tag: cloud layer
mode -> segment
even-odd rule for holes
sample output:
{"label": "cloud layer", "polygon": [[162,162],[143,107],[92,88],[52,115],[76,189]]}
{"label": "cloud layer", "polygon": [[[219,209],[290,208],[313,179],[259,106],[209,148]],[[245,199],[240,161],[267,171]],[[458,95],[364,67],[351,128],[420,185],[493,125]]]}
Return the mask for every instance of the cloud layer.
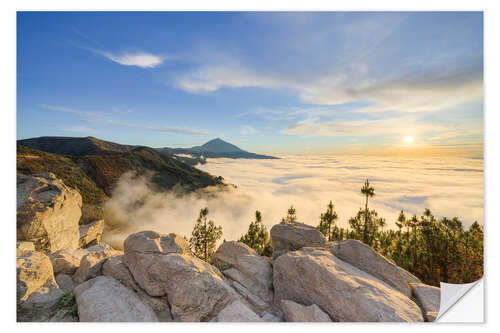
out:
{"label": "cloud layer", "polygon": [[113,228],[106,232],[105,239],[117,247],[129,233],[150,228],[164,233],[173,232],[189,236],[201,208],[209,207],[211,219],[223,227],[224,239],[235,240],[245,232],[254,215],[255,210],[261,210],[265,224],[269,228],[278,223],[290,205],[297,207],[298,220],[311,225],[317,225],[321,214],[330,200],[334,202],[341,226],[347,226],[349,218],[355,215],[364,202],[359,190],[364,180],[368,177],[375,188],[376,196],[370,202],[370,206],[378,211],[387,221],[388,227],[393,227],[400,210],[419,215],[427,206],[436,216],[459,217],[467,227],[476,220],[483,224],[483,160],[456,158],[403,159],[353,156],[287,156],[279,160],[251,160],[211,159],[199,168],[212,174],[223,176],[227,182],[237,184],[237,188],[227,192],[196,193],[179,197],[178,192],[156,193],[150,190],[144,178],[135,179],[129,175],[121,180],[106,208],[109,221],[113,221]]}

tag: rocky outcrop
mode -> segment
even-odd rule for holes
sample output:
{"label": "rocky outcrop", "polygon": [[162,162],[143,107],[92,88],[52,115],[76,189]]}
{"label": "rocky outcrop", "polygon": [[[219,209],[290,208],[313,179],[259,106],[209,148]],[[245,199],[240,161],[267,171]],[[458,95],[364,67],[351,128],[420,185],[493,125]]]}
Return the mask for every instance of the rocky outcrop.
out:
{"label": "rocky outcrop", "polygon": [[17,280],[17,321],[44,321],[48,319],[55,308],[58,300],[64,293],[58,286],[54,278],[52,266],[49,258],[43,253],[32,251],[27,251],[17,258],[16,270]]}
{"label": "rocky outcrop", "polygon": [[33,251],[35,251],[35,248],[33,243],[32,242],[24,241],[17,241],[16,248],[16,256],[18,257],[23,255],[23,253]]}
{"label": "rocky outcrop", "polygon": [[135,280],[150,296],[167,296],[171,307],[171,312],[175,320],[184,321],[211,321],[220,310],[238,298],[236,294],[226,282],[217,268],[191,255],[187,243],[183,237],[174,234],[162,235],[149,231],[130,235],[124,242],[125,261]]}
{"label": "rocky outcrop", "polygon": [[412,283],[411,285],[414,296],[421,305],[425,316],[427,321],[434,321],[438,314],[440,309],[440,288],[439,288],[421,283]]}
{"label": "rocky outcrop", "polygon": [[411,298],[412,294],[409,283],[421,282],[417,278],[402,269],[390,261],[367,245],[357,240],[344,240],[346,241],[332,242],[327,245],[328,250],[337,257],[361,270],[374,276],[387,283],[407,296]]}
{"label": "rocky outcrop", "polygon": [[214,262],[221,270],[224,275],[237,282],[247,289],[250,293],[260,298],[264,301],[270,303],[273,301],[272,280],[272,266],[268,259],[257,254],[254,250],[243,243],[234,241],[229,241],[223,243],[217,250],[214,255]]}
{"label": "rocky outcrop", "polygon": [[102,235],[104,228],[104,220],[99,220],[79,227],[79,247],[87,247],[100,244]]}
{"label": "rocky outcrop", "polygon": [[80,265],[81,259],[89,252],[81,249],[76,250],[60,250],[53,253],[49,254],[49,257],[53,266],[54,274],[58,274],[60,273],[73,275]]}
{"label": "rocky outcrop", "polygon": [[60,289],[64,292],[72,291],[76,285],[75,284],[71,276],[66,274],[60,274],[56,275],[55,279]]}
{"label": "rocky outcrop", "polygon": [[172,321],[172,316],[170,312],[170,307],[166,297],[154,297],[147,294],[135,281],[130,271],[124,262],[124,255],[120,255],[109,258],[104,264],[102,270],[103,275],[112,277],[134,292],[140,299],[154,311],[159,321],[164,322]]}
{"label": "rocky outcrop", "polygon": [[423,321],[420,308],[409,298],[379,279],[337,258],[327,250],[316,248],[304,248],[298,251],[289,252],[280,256],[274,263],[274,276],[275,302],[281,302],[281,300],[290,300],[307,306],[315,303],[335,321],[359,321],[363,322],[384,321]]}
{"label": "rocky outcrop", "polygon": [[120,251],[110,250],[105,250],[99,251],[90,252],[83,257],[78,268],[74,274],[73,279],[75,283],[79,284],[87,280],[98,276],[102,274],[102,267],[105,261],[109,258],[115,256],[121,255],[124,253]]}
{"label": "rocky outcrop", "polygon": [[330,317],[324,312],[315,304],[308,306],[304,306],[289,300],[281,300],[281,308],[283,312],[287,322],[331,322]]}
{"label": "rocky outcrop", "polygon": [[279,255],[288,251],[294,251],[304,247],[318,247],[326,245],[326,238],[315,228],[309,225],[296,222],[289,222],[285,223],[283,222],[273,226],[270,231],[271,242],[275,253]]}
{"label": "rocky outcrop", "polygon": [[78,311],[79,318],[81,322],[154,322],[159,321],[153,311],[141,301],[137,295],[113,278],[106,276],[99,276],[77,286],[74,290]]}
{"label": "rocky outcrop", "polygon": [[241,301],[235,301],[228,305],[218,313],[215,321],[222,322],[263,322],[264,320],[260,317]]}
{"label": "rocky outcrop", "polygon": [[77,191],[67,186],[51,173],[29,175],[17,175],[17,240],[33,242],[37,251],[43,251],[48,253],[63,249],[77,249],[79,244],[79,236],[78,223],[81,216],[82,198]]}

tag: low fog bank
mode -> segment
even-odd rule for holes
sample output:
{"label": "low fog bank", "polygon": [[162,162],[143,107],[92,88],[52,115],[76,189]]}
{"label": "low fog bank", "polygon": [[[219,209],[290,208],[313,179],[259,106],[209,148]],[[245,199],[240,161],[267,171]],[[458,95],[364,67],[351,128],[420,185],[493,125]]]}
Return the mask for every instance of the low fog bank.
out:
{"label": "low fog bank", "polygon": [[347,227],[349,219],[365,204],[359,189],[367,177],[375,188],[376,196],[370,200],[370,207],[376,209],[382,217],[386,218],[388,227],[393,227],[399,211],[420,214],[427,206],[438,217],[459,217],[467,228],[474,221],[483,222],[483,170],[482,160],[460,158],[394,159],[370,157],[364,158],[358,156],[333,158],[328,156],[285,156],[279,160],[212,159],[197,167],[214,175],[222,175],[226,182],[237,185],[236,189],[230,187],[225,192],[213,187],[186,195],[178,188],[168,192],[157,192],[152,189],[148,177],[136,177],[130,173],[125,174],[120,180],[105,208],[107,228],[103,240],[120,249],[123,241],[132,232],[149,229],[164,233],[174,232],[189,237],[201,208],[208,207],[210,219],[223,227],[223,239],[235,240],[245,233],[257,210],[262,211],[264,223],[269,227],[280,222],[290,204],[296,206],[298,221],[317,226],[320,214],[332,199],[339,217],[337,224]]}

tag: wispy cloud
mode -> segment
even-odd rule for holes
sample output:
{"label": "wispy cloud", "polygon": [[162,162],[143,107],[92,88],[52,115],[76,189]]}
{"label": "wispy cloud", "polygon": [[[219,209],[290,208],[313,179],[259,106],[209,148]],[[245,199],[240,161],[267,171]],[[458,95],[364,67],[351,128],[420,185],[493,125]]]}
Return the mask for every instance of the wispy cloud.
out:
{"label": "wispy cloud", "polygon": [[67,127],[62,128],[63,131],[79,133],[92,133],[96,134],[101,132],[97,130],[86,126],[69,126]]}
{"label": "wispy cloud", "polygon": [[160,65],[166,60],[166,56],[156,55],[151,53],[145,52],[126,52],[119,54],[115,54],[110,52],[92,49],[91,51],[102,56],[103,56],[112,61],[125,66],[134,66],[142,68],[152,68],[156,67]]}
{"label": "wispy cloud", "polygon": [[[202,130],[179,127],[171,126],[153,126],[132,122],[126,122],[114,119],[109,112],[93,112],[72,108],[51,105],[41,104],[40,107],[49,110],[74,114],[85,117],[81,120],[90,125],[101,125],[105,124],[115,126],[155,132],[161,132],[177,134],[196,135],[209,135],[210,133]],[[75,132],[89,132],[95,130],[91,128],[83,126],[75,126],[64,129],[67,130],[71,130]]]}
{"label": "wispy cloud", "polygon": [[254,128],[252,126],[244,125],[240,127],[242,128],[241,129],[240,133],[243,135],[247,135],[256,134],[258,131]]}

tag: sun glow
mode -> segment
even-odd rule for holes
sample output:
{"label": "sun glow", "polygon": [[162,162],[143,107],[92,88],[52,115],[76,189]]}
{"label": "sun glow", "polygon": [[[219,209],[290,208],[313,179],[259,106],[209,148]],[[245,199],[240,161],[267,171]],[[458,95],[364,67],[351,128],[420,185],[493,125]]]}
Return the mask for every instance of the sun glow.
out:
{"label": "sun glow", "polygon": [[414,139],[412,138],[414,137],[409,136],[405,137],[404,141],[407,143],[413,143]]}

